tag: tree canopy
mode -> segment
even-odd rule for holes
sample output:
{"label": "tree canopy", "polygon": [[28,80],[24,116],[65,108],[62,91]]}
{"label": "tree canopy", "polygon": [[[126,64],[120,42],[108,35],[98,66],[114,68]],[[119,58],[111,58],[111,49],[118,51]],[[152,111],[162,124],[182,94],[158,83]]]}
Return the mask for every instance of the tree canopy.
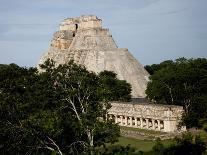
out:
{"label": "tree canopy", "polygon": [[172,144],[166,147],[161,143],[160,139],[158,139],[157,138],[156,143],[153,147],[152,151],[151,151],[145,154],[156,155],[201,155],[205,153],[206,147],[205,142],[201,139],[199,135],[193,136],[193,135],[189,133],[186,133],[181,136],[183,137],[175,137]]}
{"label": "tree canopy", "polygon": [[169,60],[156,65],[147,66],[145,67],[149,72],[151,74],[149,83],[146,92],[148,98],[152,101],[156,103],[165,104],[171,104],[180,105],[184,107],[185,112],[185,116],[184,121],[188,127],[199,126],[207,119],[207,59],[203,58],[193,59],[189,59],[181,58],[174,61]]}
{"label": "tree canopy", "polygon": [[[76,65],[72,61],[65,65],[55,66],[55,62],[48,60],[41,67],[44,72],[38,72],[36,68],[23,68],[14,64],[6,65],[0,65],[0,154],[51,154],[51,152],[58,154],[93,154],[94,148],[105,144],[115,142],[120,134],[118,125],[114,123],[106,118],[107,111],[110,106],[109,101],[113,100],[118,92],[121,95],[116,100],[130,100],[131,86],[124,81],[121,81],[116,78],[116,74],[106,71],[98,75],[92,72],[87,71],[84,67]],[[108,86],[108,82],[114,83],[113,87]],[[122,96],[123,92],[127,97]],[[121,90],[117,92],[115,90]]]}

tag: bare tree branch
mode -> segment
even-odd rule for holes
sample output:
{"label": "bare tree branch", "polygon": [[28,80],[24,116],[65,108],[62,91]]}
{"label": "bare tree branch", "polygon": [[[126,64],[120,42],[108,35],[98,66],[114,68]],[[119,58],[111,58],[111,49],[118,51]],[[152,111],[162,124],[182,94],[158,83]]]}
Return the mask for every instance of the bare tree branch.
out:
{"label": "bare tree branch", "polygon": [[51,143],[52,144],[56,147],[60,155],[63,155],[59,147],[51,138],[47,136],[47,137]]}

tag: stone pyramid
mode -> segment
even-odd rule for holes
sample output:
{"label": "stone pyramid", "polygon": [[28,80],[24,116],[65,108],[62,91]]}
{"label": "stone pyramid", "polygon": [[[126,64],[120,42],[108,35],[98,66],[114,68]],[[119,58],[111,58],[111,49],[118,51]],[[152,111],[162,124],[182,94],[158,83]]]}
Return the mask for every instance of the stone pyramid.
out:
{"label": "stone pyramid", "polygon": [[73,59],[75,63],[83,65],[89,70],[97,73],[105,70],[114,71],[119,79],[124,80],[131,84],[132,88],[132,97],[137,98],[142,97],[146,97],[145,92],[147,85],[149,75],[142,65],[129,53],[128,49],[118,48],[111,35],[108,29],[102,28],[102,20],[92,15],[87,16],[83,16],[76,18],[68,18],[62,21],[59,26],[59,30],[54,33],[49,49],[46,53],[44,53],[39,62],[40,65],[49,58],[54,60],[58,64],[62,64],[66,63],[70,60]]}

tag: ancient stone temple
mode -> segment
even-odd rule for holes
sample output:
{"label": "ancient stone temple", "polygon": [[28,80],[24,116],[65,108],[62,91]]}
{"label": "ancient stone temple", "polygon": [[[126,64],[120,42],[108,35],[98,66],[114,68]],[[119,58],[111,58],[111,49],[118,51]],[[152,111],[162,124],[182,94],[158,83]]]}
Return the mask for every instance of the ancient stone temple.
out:
{"label": "ancient stone temple", "polygon": [[59,30],[54,33],[49,50],[42,56],[39,63],[43,63],[46,59],[51,58],[59,64],[63,64],[67,62],[72,59],[77,63],[85,66],[88,70],[93,71],[97,73],[104,70],[114,71],[119,79],[125,80],[132,85],[132,97],[144,97],[149,75],[142,65],[131,55],[127,49],[122,49],[118,48],[111,35],[108,29],[102,28],[102,21],[95,16],[89,15],[91,16],[83,16],[76,18],[69,18],[64,20],[60,23]]}
{"label": "ancient stone temple", "polygon": [[[59,26],[59,30],[54,33],[49,49],[41,58],[39,64],[41,64],[49,58],[54,60],[57,65],[67,63],[71,60],[78,64],[83,65],[90,71],[97,73],[105,70],[114,71],[119,79],[125,80],[132,85],[132,98],[144,98],[149,75],[142,65],[134,58],[126,48],[118,48],[111,35],[108,29],[102,27],[102,21],[95,16],[91,15],[89,16],[83,16],[76,18],[69,18],[62,21]],[[108,116],[121,126],[126,126],[154,130],[169,132],[174,132],[178,130],[177,126],[183,112],[182,107],[175,106],[153,105],[145,102],[141,103],[137,102],[121,103],[112,103],[112,107],[109,111],[109,115]]]}

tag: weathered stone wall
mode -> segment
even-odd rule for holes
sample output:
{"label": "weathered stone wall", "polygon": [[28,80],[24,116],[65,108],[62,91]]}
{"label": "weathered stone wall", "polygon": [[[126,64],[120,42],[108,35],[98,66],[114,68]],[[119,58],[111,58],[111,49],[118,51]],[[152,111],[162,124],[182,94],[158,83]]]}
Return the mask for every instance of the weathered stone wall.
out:
{"label": "weathered stone wall", "polygon": [[181,106],[169,105],[151,104],[147,103],[136,103],[128,102],[122,103],[114,102],[113,101],[112,106],[109,110],[108,117],[113,120],[121,126],[125,126],[129,127],[140,128],[150,130],[160,131],[167,132],[177,132],[181,130],[178,126],[182,116],[183,111],[184,112],[182,107]]}
{"label": "weathered stone wall", "polygon": [[96,16],[90,15],[92,16],[82,16],[78,18],[70,18],[66,19],[62,22],[61,22],[60,26],[60,30],[65,30],[76,31],[78,29],[84,29],[97,28],[101,28],[102,26],[102,22],[100,18],[99,20]]}
{"label": "weathered stone wall", "polygon": [[156,134],[144,132],[142,131],[135,131],[123,129],[121,129],[121,134],[122,136],[142,140],[157,140],[155,139],[160,138],[162,140],[173,139],[173,138],[182,136],[182,132],[173,132],[175,133],[169,132],[168,133],[166,132],[156,133]]}

